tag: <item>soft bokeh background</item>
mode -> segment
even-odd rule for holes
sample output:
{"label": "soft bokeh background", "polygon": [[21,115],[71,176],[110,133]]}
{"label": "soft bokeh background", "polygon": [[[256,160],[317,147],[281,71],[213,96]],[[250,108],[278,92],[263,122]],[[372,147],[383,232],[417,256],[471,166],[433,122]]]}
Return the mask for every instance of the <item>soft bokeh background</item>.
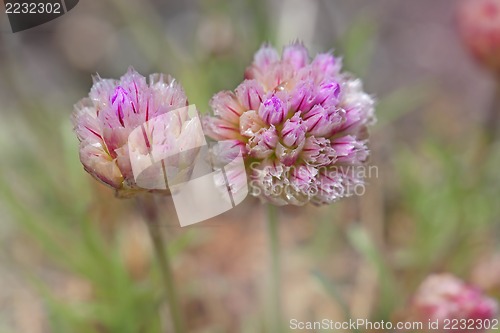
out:
{"label": "soft bokeh background", "polygon": [[[0,14],[0,297],[0,332],[38,333],[43,332],[168,332],[169,324],[147,233],[133,201],[115,199],[111,190],[95,182],[83,169],[78,159],[78,144],[69,119],[73,104],[88,93],[94,72],[104,77],[119,77],[131,65],[144,75],[160,71],[170,73],[183,84],[190,99],[203,112],[208,112],[208,100],[217,90],[236,88],[256,49],[267,40],[279,48],[298,38],[314,53],[334,49],[337,55],[343,55],[346,68],[364,79],[366,91],[377,96],[379,123],[372,129],[370,165],[376,166],[363,196],[350,198],[328,207],[283,208],[280,212],[280,237],[282,254],[284,319],[309,320],[359,318],[395,320],[422,279],[432,272],[451,272],[483,288],[490,296],[500,297],[500,172],[500,144],[485,145],[482,128],[496,91],[493,79],[472,62],[460,42],[454,23],[455,0],[286,0],[182,1],[82,0],[76,8],[57,20],[28,31],[11,34],[5,14]],[[269,332],[268,289],[270,267],[263,206],[249,197],[241,206],[216,218],[188,228],[179,228],[170,200],[160,199],[164,224],[189,332]]]}

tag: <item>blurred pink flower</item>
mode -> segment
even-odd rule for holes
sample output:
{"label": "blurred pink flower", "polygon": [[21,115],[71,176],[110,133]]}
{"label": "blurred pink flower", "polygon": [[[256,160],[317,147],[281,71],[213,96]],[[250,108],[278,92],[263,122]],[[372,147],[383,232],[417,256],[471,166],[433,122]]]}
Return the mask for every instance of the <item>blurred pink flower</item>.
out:
{"label": "blurred pink flower", "polygon": [[362,166],[368,156],[366,127],[374,122],[374,100],[363,91],[361,81],[341,72],[341,61],[328,53],[317,55],[311,62],[307,50],[300,42],[284,47],[281,57],[274,48],[265,45],[255,54],[253,64],[245,71],[245,80],[233,91],[222,91],[213,97],[210,103],[214,116],[204,118],[206,134],[216,140],[238,142],[245,158],[252,194],[276,205],[302,205],[308,202],[316,204],[326,204],[353,193],[355,185],[363,184],[362,173],[356,171],[356,167]]}
{"label": "blurred pink flower", "polygon": [[[485,320],[495,319],[498,314],[498,303],[494,300],[485,296],[478,288],[467,284],[450,274],[436,274],[428,277],[423,281],[410,303],[410,307],[408,310],[409,320],[418,320],[424,323],[424,328],[429,321],[434,322],[437,320],[439,324],[439,331],[445,331],[446,319],[452,320],[457,318],[458,322],[456,329],[452,329],[452,324],[448,325],[449,330],[453,332],[484,332]],[[468,326],[473,322],[468,320],[474,320],[474,326]],[[468,325],[461,325],[464,323]]]}
{"label": "blurred pink flower", "polygon": [[458,24],[461,36],[466,46],[479,63],[494,71],[500,75],[500,0],[463,0],[460,4],[458,11]]}
{"label": "blurred pink flower", "polygon": [[[144,77],[131,68],[120,80],[102,79],[98,76],[94,78],[94,83],[87,98],[83,99],[76,104],[73,115],[73,120],[75,131],[80,142],[80,159],[86,171],[99,181],[115,189],[118,196],[129,196],[138,192],[151,191],[137,185],[133,174],[130,151],[141,151],[146,155],[149,148],[153,153],[159,150],[171,149],[172,144],[180,137],[193,138],[191,134],[201,129],[194,128],[187,116],[183,118],[177,115],[170,117],[158,117],[174,110],[185,107],[188,103],[186,96],[181,86],[171,77],[160,74],[154,74],[149,77],[149,85]],[[150,133],[146,133],[150,140],[152,147],[145,147],[145,140],[141,134],[140,140],[130,139],[132,131],[146,123]],[[156,128],[156,136],[152,135]]]}

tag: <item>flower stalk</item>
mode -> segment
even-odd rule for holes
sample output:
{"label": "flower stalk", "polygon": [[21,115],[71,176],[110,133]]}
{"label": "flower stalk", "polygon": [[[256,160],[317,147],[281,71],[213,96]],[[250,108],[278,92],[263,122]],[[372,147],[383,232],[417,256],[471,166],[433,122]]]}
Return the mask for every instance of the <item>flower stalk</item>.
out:
{"label": "flower stalk", "polygon": [[271,290],[270,294],[272,299],[271,300],[272,331],[278,333],[282,332],[281,326],[282,328],[281,285],[281,267],[280,262],[279,239],[279,227],[278,208],[270,203],[267,207],[267,229],[270,248],[271,260],[271,279],[270,284]]}
{"label": "flower stalk", "polygon": [[182,316],[180,303],[176,292],[174,278],[166,245],[159,223],[157,207],[152,196],[143,197],[138,198],[140,210],[145,220],[149,233],[157,260],[163,286],[164,287],[173,327],[175,333],[181,333],[186,332]]}
{"label": "flower stalk", "polygon": [[484,119],[484,123],[482,126],[477,150],[474,156],[474,165],[479,165],[480,171],[477,175],[482,175],[488,163],[488,160],[491,155],[495,142],[498,136],[498,128],[500,117],[500,75],[496,82],[496,86],[492,102]]}
{"label": "flower stalk", "polygon": [[490,108],[486,119],[485,128],[485,137],[486,145],[491,145],[495,141],[498,134],[498,123],[500,116],[500,74],[496,79],[496,86],[492,104]]}

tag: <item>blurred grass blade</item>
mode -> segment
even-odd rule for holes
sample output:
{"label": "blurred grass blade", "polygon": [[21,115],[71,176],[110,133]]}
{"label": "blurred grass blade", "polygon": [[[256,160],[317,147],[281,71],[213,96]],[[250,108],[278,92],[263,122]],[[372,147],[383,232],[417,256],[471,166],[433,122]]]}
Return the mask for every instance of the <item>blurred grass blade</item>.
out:
{"label": "blurred grass blade", "polygon": [[341,307],[344,314],[346,320],[350,319],[351,315],[348,303],[346,302],[341,293],[337,287],[334,282],[328,280],[321,272],[317,270],[313,270],[311,273],[313,276],[321,285],[326,291],[337,303]]}
{"label": "blurred grass blade", "polygon": [[373,242],[368,233],[363,227],[358,225],[350,228],[347,235],[351,245],[356,249],[363,258],[377,270],[381,294],[378,314],[387,318],[394,308],[395,299],[394,295],[399,295],[399,294],[396,288],[397,286],[396,281],[382,255]]}
{"label": "blurred grass blade", "polygon": [[340,46],[343,56],[343,64],[347,70],[359,76],[364,76],[366,73],[371,63],[373,56],[376,39],[378,32],[378,25],[374,18],[366,13],[362,13],[359,17],[355,19],[342,39]]}
{"label": "blurred grass blade", "polygon": [[378,122],[375,127],[375,131],[383,129],[406,114],[413,111],[427,103],[432,98],[433,94],[436,89],[435,85],[428,81],[423,81],[423,82],[412,84],[414,85],[405,86],[392,92],[388,95],[380,99],[376,105]]}

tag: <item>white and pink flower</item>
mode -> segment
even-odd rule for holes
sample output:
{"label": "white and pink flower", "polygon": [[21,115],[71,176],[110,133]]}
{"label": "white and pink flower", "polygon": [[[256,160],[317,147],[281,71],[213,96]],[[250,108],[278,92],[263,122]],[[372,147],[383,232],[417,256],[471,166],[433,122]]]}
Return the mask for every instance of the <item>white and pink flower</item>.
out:
{"label": "white and pink flower", "polygon": [[[142,161],[139,157],[156,156],[167,157],[170,151],[174,154],[183,150],[186,146],[196,147],[202,144],[203,136],[199,119],[188,117],[187,110],[188,100],[181,86],[171,77],[160,74],[150,75],[148,84],[145,77],[131,69],[119,80],[95,78],[89,96],[76,103],[73,115],[75,131],[80,142],[80,159],[86,171],[96,179],[115,189],[118,196],[125,197],[139,192],[150,191],[169,193],[165,183],[159,188],[137,185],[137,176],[133,169],[151,161]],[[189,165],[189,161],[178,161],[183,165]],[[184,154],[181,158],[187,159],[190,154]],[[144,130],[144,135],[138,130],[142,126]],[[192,142],[194,139],[201,142]]]}
{"label": "white and pink flower", "polygon": [[319,54],[310,62],[307,49],[299,42],[285,47],[281,55],[272,47],[265,45],[255,54],[253,64],[245,71],[245,80],[233,91],[223,91],[213,97],[210,103],[214,116],[204,118],[204,127],[209,137],[218,141],[230,140],[239,142],[246,162],[252,193],[264,201],[279,205],[302,205],[308,202],[316,204],[328,204],[342,197],[352,195],[353,184],[362,184],[363,180],[355,174],[343,172],[351,167],[361,166],[367,160],[366,127],[374,122],[374,99],[363,91],[361,81],[341,72],[341,61],[329,53]]}

